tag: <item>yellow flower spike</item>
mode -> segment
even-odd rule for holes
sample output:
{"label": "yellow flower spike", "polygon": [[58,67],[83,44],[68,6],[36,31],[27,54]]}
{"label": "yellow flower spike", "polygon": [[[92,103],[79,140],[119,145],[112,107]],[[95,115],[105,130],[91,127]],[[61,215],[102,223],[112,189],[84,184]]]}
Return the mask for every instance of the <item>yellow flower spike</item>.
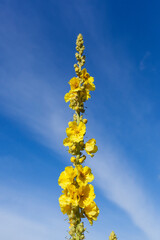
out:
{"label": "yellow flower spike", "polygon": [[85,149],[87,153],[88,154],[92,157],[95,155],[92,153],[96,153],[98,149],[98,147],[94,144],[96,144],[96,140],[92,138],[93,139],[90,139],[87,143],[86,141],[85,148]]}
{"label": "yellow flower spike", "polygon": [[109,237],[109,240],[117,240],[116,233],[115,235],[114,231],[112,231]]}
{"label": "yellow flower spike", "polygon": [[78,182],[79,186],[84,185],[85,185],[89,182],[92,182],[94,179],[94,177],[92,173],[91,174],[91,170],[88,166],[82,167],[82,165],[78,165],[77,168],[77,176],[76,181]]}
{"label": "yellow flower spike", "polygon": [[66,130],[67,137],[63,141],[64,146],[70,147],[68,151],[72,156],[70,159],[74,167],[70,166],[65,168],[65,170],[60,175],[58,182],[63,189],[62,194],[59,198],[59,203],[62,213],[68,215],[70,226],[70,240],[81,240],[86,238],[84,234],[85,230],[82,218],[86,217],[89,221],[92,226],[94,220],[96,220],[99,213],[99,209],[94,201],[95,196],[94,189],[92,185],[88,183],[93,181],[94,177],[92,173],[90,168],[87,166],[82,167],[82,163],[85,161],[86,157],[83,153],[84,148],[91,157],[97,151],[96,140],[91,138],[88,142],[84,143],[84,138],[86,130],[87,119],[83,119],[83,115],[85,111],[85,102],[91,97],[90,92],[95,90],[94,79],[87,71],[86,68],[82,69],[82,68],[85,63],[85,55],[82,54],[85,48],[82,34],[79,34],[76,41],[76,49],[77,51],[75,55],[77,62],[74,66],[75,72],[77,76],[72,78],[69,80],[70,90],[64,95],[65,102],[69,102],[69,107],[75,111],[73,115],[73,121],[70,121]]}
{"label": "yellow flower spike", "polygon": [[66,129],[66,133],[68,137],[70,140],[71,141],[75,142],[79,142],[83,141],[83,138],[86,132],[86,127],[84,123],[82,122],[78,123],[80,124],[78,126],[76,121],[72,121],[74,122],[70,122],[68,123],[69,127],[69,128]]}
{"label": "yellow flower spike", "polygon": [[91,225],[93,224],[93,220],[96,221],[99,214],[99,209],[95,202],[94,201],[92,202],[87,206],[84,208],[84,210],[85,214],[89,221]]}
{"label": "yellow flower spike", "polygon": [[60,176],[58,180],[58,184],[64,189],[69,185],[73,183],[73,181],[77,174],[75,169],[71,166],[70,167],[66,167],[65,170],[66,171],[63,171],[60,175]]}

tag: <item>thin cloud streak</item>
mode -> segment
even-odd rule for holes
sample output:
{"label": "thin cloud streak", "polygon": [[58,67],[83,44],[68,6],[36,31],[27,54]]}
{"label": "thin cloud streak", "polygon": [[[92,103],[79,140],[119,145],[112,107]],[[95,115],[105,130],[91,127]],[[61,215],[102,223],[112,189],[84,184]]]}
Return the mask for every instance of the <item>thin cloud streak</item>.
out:
{"label": "thin cloud streak", "polygon": [[[5,202],[4,206],[0,208],[0,239],[7,240],[13,239],[20,240],[44,240],[44,239],[48,240],[52,239],[57,240],[62,240],[66,236],[68,236],[67,230],[69,226],[68,221],[65,221],[66,217],[60,212],[58,203],[58,199],[50,203],[45,201],[48,197],[45,196],[45,193],[40,193],[43,194],[43,199],[36,194],[32,192],[33,188],[30,192],[30,195],[23,190],[16,190],[5,188],[0,186],[1,193],[4,195],[0,197],[0,201],[1,205]],[[95,232],[94,233],[94,229],[91,235],[90,233],[87,237],[88,240],[95,240],[99,238],[104,239],[103,233]]]}
{"label": "thin cloud streak", "polygon": [[61,240],[65,235],[66,224],[62,215],[58,214],[58,210],[56,203],[58,206],[58,201],[54,202],[51,206],[47,201],[46,203],[46,198],[45,194],[41,197],[30,188],[30,192],[25,191],[27,190],[21,189],[17,190],[9,188],[10,187],[0,185],[1,194],[0,201],[1,205],[0,210],[0,239],[7,240],[13,239],[20,240],[22,239],[27,240],[41,240],[45,239],[47,240],[54,239]]}
{"label": "thin cloud streak", "polygon": [[92,163],[92,167],[94,170],[96,181],[98,186],[102,191],[105,196],[127,212],[133,221],[146,235],[150,240],[154,239],[158,240],[160,235],[159,223],[160,221],[159,214],[156,208],[153,203],[152,199],[147,195],[145,191],[141,186],[140,181],[138,184],[138,178],[132,170],[125,166],[123,156],[117,155],[115,151],[109,149],[109,147],[101,145],[101,148],[106,150],[97,155],[97,161]]}
{"label": "thin cloud streak", "polygon": [[54,145],[56,147],[60,146],[55,138],[54,135],[58,136],[63,136],[65,129],[66,125],[62,119],[64,119],[64,113],[60,104],[56,107],[59,100],[59,95],[53,90],[51,88],[47,83],[33,76],[30,76],[26,73],[21,76],[21,78],[15,79],[8,79],[2,82],[0,92],[0,103],[1,111],[16,120],[22,123],[31,129],[44,139],[43,144],[50,147]]}

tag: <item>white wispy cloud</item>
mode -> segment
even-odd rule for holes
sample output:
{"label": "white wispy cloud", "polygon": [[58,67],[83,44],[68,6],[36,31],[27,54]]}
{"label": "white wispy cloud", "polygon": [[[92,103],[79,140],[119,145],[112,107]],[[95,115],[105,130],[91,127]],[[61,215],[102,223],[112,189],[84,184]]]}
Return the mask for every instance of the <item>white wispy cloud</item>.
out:
{"label": "white wispy cloud", "polygon": [[[47,197],[43,191],[40,192],[41,198],[33,189],[27,192],[23,189],[11,189],[6,186],[0,186],[1,195],[0,200],[0,239],[7,240],[13,239],[18,240],[24,239],[25,240],[40,240],[44,239],[48,240],[52,239],[57,240],[61,240],[68,236],[68,230],[67,232],[69,226],[68,221],[65,221],[66,217],[60,212],[59,208],[58,199],[54,199],[53,201],[48,201]],[[92,240],[96,240],[99,238],[104,239],[103,233],[93,230],[92,233],[87,235],[87,239]]]}
{"label": "white wispy cloud", "polygon": [[10,116],[17,121],[21,121],[26,126],[35,131],[39,136],[43,136],[44,141],[42,141],[51,147],[53,145],[57,147],[57,142],[54,136],[63,135],[66,125],[64,121],[64,111],[62,110],[60,97],[57,93],[55,88],[52,89],[50,85],[42,80],[30,75],[24,73],[16,79],[8,76],[7,79],[2,79],[0,91],[0,101],[1,111],[6,114]]}
{"label": "white wispy cloud", "polygon": [[0,186],[1,193],[0,202],[1,205],[0,210],[0,238],[4,240],[8,240],[12,239],[21,240],[21,239],[28,240],[56,239],[58,240],[63,239],[66,234],[65,230],[68,224],[64,220],[62,215],[58,214],[58,209],[54,202],[52,205],[47,204],[44,200],[40,199],[36,194],[31,191],[28,193],[22,189],[18,190],[11,189],[6,186]]}
{"label": "white wispy cloud", "polygon": [[150,240],[154,239],[158,240],[160,235],[159,222],[160,224],[159,210],[154,204],[153,199],[146,192],[140,181],[140,177],[135,175],[137,174],[126,165],[127,161],[122,155],[118,153],[112,148],[109,147],[109,145],[105,146],[102,144],[100,149],[106,149],[97,154],[97,158],[95,162],[92,162],[92,167],[94,170],[96,177],[96,181],[99,187],[102,191],[105,196],[127,212],[133,221],[146,235]]}
{"label": "white wispy cloud", "polygon": [[23,239],[26,240],[40,240],[44,239],[48,240],[51,239],[55,239],[59,240],[64,238],[65,234],[64,230],[63,232],[64,227],[63,226],[61,231],[60,226],[62,226],[62,222],[58,220],[60,219],[55,218],[49,223],[51,224],[41,223],[37,222],[39,221],[35,221],[32,219],[27,219],[26,217],[16,214],[18,213],[13,213],[10,211],[8,212],[4,210],[0,209],[0,235],[1,239],[6,240],[14,239],[19,240]]}

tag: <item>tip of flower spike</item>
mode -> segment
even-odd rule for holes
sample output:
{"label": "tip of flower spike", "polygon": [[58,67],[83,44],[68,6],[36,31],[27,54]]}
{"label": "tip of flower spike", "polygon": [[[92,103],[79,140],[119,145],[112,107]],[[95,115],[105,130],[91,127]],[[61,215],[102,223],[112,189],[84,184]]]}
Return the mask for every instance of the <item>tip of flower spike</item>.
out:
{"label": "tip of flower spike", "polygon": [[117,240],[116,233],[115,235],[114,231],[112,231],[109,237],[109,240]]}
{"label": "tip of flower spike", "polygon": [[83,39],[83,37],[81,33],[79,33],[77,37],[78,40],[79,38],[79,40]]}

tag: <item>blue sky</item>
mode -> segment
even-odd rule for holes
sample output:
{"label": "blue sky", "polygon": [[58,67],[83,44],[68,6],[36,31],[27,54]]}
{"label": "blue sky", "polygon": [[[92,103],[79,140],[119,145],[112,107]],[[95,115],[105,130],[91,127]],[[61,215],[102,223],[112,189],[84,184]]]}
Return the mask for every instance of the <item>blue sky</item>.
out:
{"label": "blue sky", "polygon": [[69,164],[70,157],[62,143],[65,136],[65,129],[73,114],[64,101],[64,95],[69,90],[68,81],[74,76],[75,50],[75,42],[78,34],[82,33],[84,37],[87,70],[95,79],[96,91],[92,93],[92,99],[88,101],[86,115],[88,119],[87,130],[87,138],[96,138],[99,149],[94,159],[88,158],[86,162],[93,170],[95,177],[94,183],[96,195],[96,202],[100,209],[100,215],[98,220],[91,228],[86,221],[88,232],[86,239],[90,240],[107,239],[113,229],[120,240],[159,240],[160,232],[160,208],[159,204],[160,190],[160,114],[159,110],[160,100],[159,92],[160,88],[160,46],[159,11],[160,5],[159,1],[135,1],[87,0],[49,1],[35,0],[22,1],[0,0],[0,147],[0,239],[7,240],[63,240],[67,234],[68,225],[59,209],[58,198],[61,194],[61,190],[57,183],[60,172]]}

